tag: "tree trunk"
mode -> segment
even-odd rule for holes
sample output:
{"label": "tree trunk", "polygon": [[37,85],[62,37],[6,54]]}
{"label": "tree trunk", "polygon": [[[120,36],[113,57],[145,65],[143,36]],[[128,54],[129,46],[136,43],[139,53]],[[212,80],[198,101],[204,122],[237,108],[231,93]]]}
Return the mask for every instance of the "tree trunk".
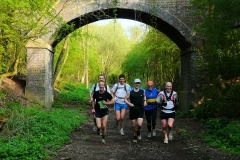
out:
{"label": "tree trunk", "polygon": [[[57,61],[57,62],[54,73],[53,80],[53,84],[55,83],[56,79],[58,79],[59,76],[64,65],[68,55],[68,51],[65,50],[67,50],[70,37],[70,33],[66,38],[64,42],[64,44],[61,52]],[[64,56],[65,54],[65,58],[63,61]]]}
{"label": "tree trunk", "polygon": [[4,78],[16,75],[18,71],[18,66],[20,57],[18,53],[18,55],[16,59],[13,67],[13,71],[11,72],[4,73],[0,75],[0,88],[2,84],[2,81]]}

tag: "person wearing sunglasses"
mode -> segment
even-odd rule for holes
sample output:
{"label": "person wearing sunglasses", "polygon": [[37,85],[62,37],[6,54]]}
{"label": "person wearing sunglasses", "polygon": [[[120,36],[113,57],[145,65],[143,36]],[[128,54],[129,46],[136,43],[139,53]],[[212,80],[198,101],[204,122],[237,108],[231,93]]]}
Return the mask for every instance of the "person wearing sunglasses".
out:
{"label": "person wearing sunglasses", "polygon": [[156,103],[156,99],[159,93],[158,89],[154,88],[153,85],[154,85],[153,81],[148,81],[147,84],[147,89],[145,89],[146,98],[147,106],[145,108],[145,116],[146,116],[148,132],[149,132],[147,136],[148,137],[156,136],[156,132],[155,128],[156,124],[157,110],[158,104]]}
{"label": "person wearing sunglasses", "polygon": [[[141,80],[139,79],[135,79],[134,82],[134,87],[130,92],[128,91],[126,96],[125,96],[124,100],[129,106],[130,107],[129,112],[129,118],[131,121],[133,136],[133,142],[135,143],[138,141],[136,140],[141,140],[141,129],[143,121],[144,112],[144,108],[147,104],[146,101],[145,90],[140,88],[141,82]],[[138,126],[137,131],[136,130],[136,126]]]}

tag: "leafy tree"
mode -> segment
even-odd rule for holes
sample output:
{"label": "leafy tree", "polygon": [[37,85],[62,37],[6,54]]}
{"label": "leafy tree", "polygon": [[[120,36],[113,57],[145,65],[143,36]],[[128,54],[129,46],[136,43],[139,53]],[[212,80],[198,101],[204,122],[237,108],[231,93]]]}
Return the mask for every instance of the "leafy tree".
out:
{"label": "leafy tree", "polygon": [[[232,94],[230,91],[238,89],[238,79],[240,75],[240,68],[239,64],[240,56],[239,50],[240,44],[239,45],[240,33],[239,24],[240,16],[240,12],[239,8],[240,2],[239,0],[235,1],[223,0],[204,0],[202,1],[192,0],[192,5],[195,10],[196,19],[198,17],[200,23],[196,27],[196,29],[204,41],[204,45],[199,54],[201,58],[200,65],[204,70],[204,77],[202,81],[203,85],[203,95],[205,98],[201,108],[198,114],[204,116],[202,111],[212,113],[207,117],[218,117],[225,116],[229,117],[234,118],[240,117],[239,106],[236,94]],[[231,108],[231,111],[228,109]]]}
{"label": "leafy tree", "polygon": [[25,69],[26,55],[25,46],[28,40],[31,38],[37,37],[47,32],[47,27],[46,22],[52,21],[52,22],[57,20],[55,11],[52,6],[54,1],[43,0],[35,1],[22,0],[21,2],[14,0],[1,0],[0,3],[0,62],[1,60],[0,67],[0,82],[4,77],[13,76],[19,72],[25,73]]}
{"label": "leafy tree", "polygon": [[177,82],[179,81],[180,73],[179,67],[180,65],[180,52],[176,45],[169,39],[166,36],[152,28],[149,28],[147,34],[143,35],[142,41],[135,45],[131,51],[127,56],[122,66],[124,73],[127,73],[128,77],[132,80],[137,77],[142,79],[143,82],[149,80],[153,80],[156,86],[160,89],[161,87],[166,81]]}

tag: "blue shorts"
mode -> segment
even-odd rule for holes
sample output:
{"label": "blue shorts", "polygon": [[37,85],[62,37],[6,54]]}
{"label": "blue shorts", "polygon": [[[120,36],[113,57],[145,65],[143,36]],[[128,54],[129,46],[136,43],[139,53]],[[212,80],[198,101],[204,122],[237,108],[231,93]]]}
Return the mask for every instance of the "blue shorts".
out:
{"label": "blue shorts", "polygon": [[115,109],[116,110],[121,111],[119,110],[124,109],[128,108],[128,105],[127,104],[123,104],[115,103],[115,107],[114,105]]}
{"label": "blue shorts", "polygon": [[97,118],[101,118],[109,114],[107,113],[109,112],[108,109],[101,109],[103,110],[99,110],[95,111],[95,117]]}

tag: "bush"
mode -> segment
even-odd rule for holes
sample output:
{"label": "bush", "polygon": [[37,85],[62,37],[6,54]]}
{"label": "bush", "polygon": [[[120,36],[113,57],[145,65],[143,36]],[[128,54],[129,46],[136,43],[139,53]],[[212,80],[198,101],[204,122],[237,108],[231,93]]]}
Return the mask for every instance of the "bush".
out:
{"label": "bush", "polygon": [[87,119],[87,116],[79,115],[79,111],[77,110],[55,109],[47,111],[43,111],[37,108],[23,107],[16,103],[11,103],[11,105],[5,112],[6,115],[8,115],[9,119],[0,135],[1,136],[0,145],[0,155],[1,159],[32,159],[30,160],[39,159],[45,159],[55,153],[56,150],[60,148],[63,144],[67,143],[70,139],[69,137],[74,128],[77,128],[81,123]]}
{"label": "bush", "polygon": [[85,86],[84,84],[80,84],[76,86],[68,84],[67,84],[65,85],[64,86],[64,90],[62,90],[60,94],[55,98],[58,101],[63,102],[80,101],[86,102],[89,101],[89,91]]}
{"label": "bush", "polygon": [[211,119],[207,122],[207,126],[208,130],[207,135],[205,138],[205,141],[211,146],[225,150],[235,154],[240,154],[240,121],[230,121],[230,120],[226,118],[223,118],[219,119]]}
{"label": "bush", "polygon": [[233,119],[239,119],[240,117],[240,109],[239,111],[240,105],[239,101],[240,93],[240,84],[229,85],[225,84],[224,87],[217,88],[215,87],[210,88],[206,89],[210,92],[206,97],[210,97],[205,99],[202,104],[195,108],[194,113],[196,119],[204,119],[225,117]]}

